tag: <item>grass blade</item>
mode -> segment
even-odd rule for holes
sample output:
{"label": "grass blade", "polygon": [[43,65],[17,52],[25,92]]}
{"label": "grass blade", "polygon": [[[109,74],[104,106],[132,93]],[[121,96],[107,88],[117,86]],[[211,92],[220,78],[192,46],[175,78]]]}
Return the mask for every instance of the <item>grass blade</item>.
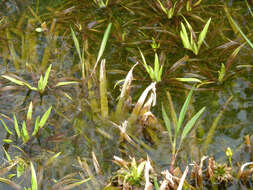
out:
{"label": "grass blade", "polygon": [[14,78],[7,75],[2,75],[2,77],[18,85],[23,86],[24,84],[24,82],[20,80]]}
{"label": "grass blade", "polygon": [[29,134],[27,130],[26,124],[25,121],[23,121],[22,126],[22,130],[21,135],[24,143],[25,143],[30,139]]}
{"label": "grass blade", "polygon": [[83,58],[82,60],[82,55],[81,54],[79,42],[76,36],[74,31],[73,30],[71,26],[70,30],[71,29],[72,36],[74,43],[75,46],[80,60],[82,63]]}
{"label": "grass blade", "polygon": [[36,118],[34,130],[32,134],[32,136],[35,136],[38,132],[39,128],[39,124],[40,116],[37,116]]}
{"label": "grass blade", "polygon": [[100,59],[101,58],[106,46],[107,41],[109,36],[112,24],[113,23],[109,23],[109,25],[108,25],[103,37],[102,44],[101,42],[100,48],[96,62],[98,63]]}
{"label": "grass blade", "polygon": [[177,137],[178,133],[184,119],[186,112],[188,108],[189,103],[194,89],[194,88],[193,86],[190,92],[187,97],[187,99],[186,99],[182,108],[180,112],[179,118],[178,120],[178,124],[176,130],[176,135],[175,139]]}
{"label": "grass blade", "polygon": [[13,114],[14,126],[14,128],[17,134],[18,138],[20,138],[21,137],[20,132],[18,125],[18,122],[15,114]]}
{"label": "grass blade", "polygon": [[181,137],[181,142],[182,142],[192,128],[197,120],[205,110],[205,107],[202,108],[202,109],[191,118],[191,120],[189,120],[183,130]]}
{"label": "grass blade", "polygon": [[50,107],[43,115],[39,123],[39,127],[42,128],[45,124],[51,112],[52,106],[50,106]]}
{"label": "grass blade", "polygon": [[199,50],[205,38],[211,21],[211,19],[210,17],[207,23],[206,23],[204,27],[199,36],[198,41],[197,49]]}
{"label": "grass blade", "polygon": [[239,32],[242,36],[247,42],[253,50],[253,44],[247,37],[243,32],[235,21],[231,18],[231,20],[234,25]]}
{"label": "grass blade", "polygon": [[42,84],[42,89],[41,89],[42,91],[43,93],[47,85],[49,76],[50,74],[51,69],[52,65],[51,63],[47,70],[44,77]]}
{"label": "grass blade", "polygon": [[159,75],[159,61],[157,53],[155,53],[155,57],[154,68],[154,75],[155,81],[158,81]]}
{"label": "grass blade", "polygon": [[31,186],[32,190],[38,190],[38,186],[37,181],[36,174],[34,166],[32,162],[30,162],[31,174],[31,184],[32,188]]}
{"label": "grass blade", "polygon": [[169,136],[171,144],[172,144],[172,135],[170,122],[169,117],[168,117],[164,108],[163,103],[162,106],[162,113],[163,119],[165,123]]}
{"label": "grass blade", "polygon": [[79,82],[75,81],[68,81],[64,82],[59,82],[54,86],[56,87],[60,86],[64,86],[74,84],[79,84]]}
{"label": "grass blade", "polygon": [[10,135],[14,135],[13,134],[8,128],[4,121],[1,119],[0,119],[7,133],[9,133]]}

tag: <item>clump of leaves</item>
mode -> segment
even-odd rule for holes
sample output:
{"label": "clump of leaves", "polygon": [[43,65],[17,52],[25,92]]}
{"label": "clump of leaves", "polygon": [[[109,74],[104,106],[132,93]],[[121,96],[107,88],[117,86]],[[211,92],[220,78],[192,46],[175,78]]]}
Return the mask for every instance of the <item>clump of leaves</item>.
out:
{"label": "clump of leaves", "polygon": [[149,75],[152,80],[156,82],[160,82],[161,80],[163,69],[163,65],[160,66],[159,63],[159,61],[157,53],[155,53],[154,68],[154,70],[150,65],[149,66],[146,62],[145,58],[143,54],[140,49],[140,52],[143,62],[145,68]]}
{"label": "clump of leaves", "polygon": [[[200,110],[185,124],[184,129],[183,126],[183,122],[185,118],[194,88],[195,87],[193,87],[187,97],[181,110],[178,118],[177,118],[173,104],[170,96],[168,93],[170,103],[171,115],[171,116],[173,123],[173,129],[171,126],[171,122],[166,112],[164,105],[162,105],[162,111],[163,119],[165,123],[169,136],[170,141],[172,148],[172,153],[171,168],[170,172],[173,173],[174,168],[174,164],[176,157],[181,145],[187,136],[188,134],[194,126],[194,125],[206,108],[204,107]],[[179,144],[177,144],[178,137],[180,137],[180,139]],[[181,128],[182,130],[181,135],[180,132]],[[173,133],[174,130],[174,135]]]}
{"label": "clump of leaves", "polygon": [[[16,132],[17,137],[22,139],[23,143],[27,143],[30,139],[31,137],[30,135],[34,136],[38,134],[39,129],[43,127],[48,119],[50,115],[52,108],[52,106],[50,106],[48,110],[44,113],[42,117],[41,116],[37,116],[35,120],[34,128],[32,134],[28,134],[31,130],[32,116],[33,106],[32,102],[31,102],[28,109],[26,121],[23,121],[21,131],[15,114],[13,114],[13,119],[15,134]],[[2,119],[0,119],[1,122],[5,129],[8,134],[8,138],[7,139],[3,139],[3,142],[8,143],[12,143],[13,141],[10,137],[14,135],[12,131],[10,130]]]}
{"label": "clump of leaves", "polygon": [[127,162],[120,158],[116,156],[114,156],[114,161],[116,164],[120,166],[120,168],[116,173],[115,177],[117,177],[121,184],[123,184],[124,187],[129,185],[131,186],[136,185],[140,185],[144,180],[144,169],[146,161],[140,161],[137,165],[135,158],[131,158],[132,161],[131,162]]}
{"label": "clump of leaves", "polygon": [[183,44],[185,48],[190,50],[196,55],[198,54],[201,46],[206,36],[208,29],[209,26],[211,21],[211,18],[208,20],[200,34],[198,38],[198,40],[196,40],[196,36],[194,31],[192,27],[186,19],[184,18],[185,21],[187,25],[187,27],[190,32],[190,37],[189,37],[185,26],[182,21],[181,23],[181,27],[180,36],[182,40]]}

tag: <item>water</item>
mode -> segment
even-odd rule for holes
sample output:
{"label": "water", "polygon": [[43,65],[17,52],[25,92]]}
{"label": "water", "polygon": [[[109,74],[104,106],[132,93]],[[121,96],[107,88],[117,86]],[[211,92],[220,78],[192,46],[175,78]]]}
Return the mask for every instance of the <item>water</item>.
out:
{"label": "water", "polygon": [[[250,66],[252,62],[252,49],[246,45],[240,50],[226,74],[223,83],[218,82],[218,71],[223,63],[228,63],[228,59],[237,46],[243,42],[234,34],[224,12],[223,5],[220,1],[211,1],[196,8],[191,12],[183,11],[188,20],[196,31],[201,31],[207,18],[212,17],[210,30],[198,56],[183,48],[179,34],[181,17],[176,16],[169,20],[163,12],[153,3],[137,1],[112,2],[108,8],[99,8],[91,1],[85,1],[81,3],[77,1],[23,1],[5,0],[0,3],[0,73],[5,74],[10,72],[24,79],[32,86],[36,86],[41,74],[52,63],[52,69],[49,80],[49,91],[41,98],[38,92],[30,91],[24,86],[18,86],[7,80],[1,78],[0,112],[12,119],[12,113],[16,114],[21,128],[22,121],[26,119],[26,113],[31,100],[35,106],[34,117],[41,115],[52,105],[53,109],[50,118],[40,136],[40,144],[34,139],[31,147],[22,144],[21,140],[16,141],[18,145],[28,151],[28,155],[23,155],[16,149],[11,147],[9,151],[12,156],[20,155],[37,163],[42,163],[57,152],[63,152],[54,166],[47,170],[48,174],[45,178],[43,189],[48,189],[57,180],[72,172],[83,172],[86,177],[88,173],[81,169],[76,160],[78,156],[86,160],[92,172],[96,173],[93,164],[91,151],[95,153],[104,175],[95,174],[100,181],[99,185],[90,182],[81,187],[88,187],[101,188],[103,184],[116,168],[111,161],[114,155],[125,157],[129,155],[139,158],[149,155],[159,169],[166,169],[170,160],[171,150],[168,137],[164,130],[151,129],[156,136],[147,137],[140,123],[136,124],[136,137],[148,146],[137,149],[125,142],[120,142],[120,131],[107,120],[102,120],[99,111],[94,111],[94,102],[99,105],[100,101],[98,79],[94,79],[92,86],[82,85],[79,58],[74,46],[71,34],[70,27],[74,29],[82,47],[86,44],[85,59],[90,61],[90,69],[92,69],[97,56],[104,31],[109,21],[114,24],[103,57],[106,58],[107,83],[110,120],[120,125],[119,120],[113,116],[120,91],[118,87],[113,88],[117,81],[124,79],[136,60],[141,61],[140,54],[138,48],[142,50],[149,64],[153,67],[154,53],[150,45],[153,37],[160,46],[157,51],[161,59],[159,63],[164,64],[163,81],[157,85],[157,106],[151,110],[162,124],[161,102],[167,102],[165,91],[170,91],[177,112],[178,114],[185,99],[184,88],[190,88],[190,83],[176,82],[175,78],[184,77],[195,77],[212,83],[201,87],[199,91],[194,92],[194,96],[189,114],[193,114],[206,105],[206,110],[198,124],[198,129],[194,130],[187,139],[190,143],[183,144],[181,152],[178,157],[178,165],[183,166],[188,162],[199,159],[202,155],[202,144],[205,140],[213,122],[228,99],[233,96],[232,100],[227,106],[218,124],[207,150],[206,154],[214,157],[221,162],[226,162],[225,149],[230,146],[236,154],[244,154],[243,145],[243,137],[252,134],[252,113],[253,109],[252,76],[252,70]],[[244,2],[230,1],[229,8],[233,16],[247,35],[252,27],[252,19]],[[136,102],[145,88],[149,85],[151,81],[143,66],[139,64],[134,71],[133,87],[130,93],[132,97],[132,104]],[[189,55],[189,60],[173,71],[169,72],[175,62],[185,56]],[[55,84],[60,81],[74,81],[80,84],[56,88]],[[128,118],[133,107],[129,99],[129,104],[124,113],[122,121]],[[235,161],[246,162],[252,160],[246,153],[244,157],[235,156]],[[220,47],[231,40],[236,44],[224,49]],[[41,33],[35,32],[36,28],[42,27],[43,22],[45,31]],[[2,127],[0,139],[5,138],[6,133]],[[5,122],[13,129],[12,123],[5,118]],[[1,163],[6,159],[1,151]],[[0,189],[7,189],[6,185],[1,184]],[[93,94],[89,94],[89,89],[93,90]],[[6,86],[16,89],[9,90]]]}

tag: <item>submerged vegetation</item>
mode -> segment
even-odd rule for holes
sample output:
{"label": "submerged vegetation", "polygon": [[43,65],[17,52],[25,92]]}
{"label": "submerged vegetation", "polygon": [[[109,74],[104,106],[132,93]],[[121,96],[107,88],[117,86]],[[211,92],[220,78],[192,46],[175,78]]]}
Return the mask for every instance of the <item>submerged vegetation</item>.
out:
{"label": "submerged vegetation", "polygon": [[252,30],[253,26],[252,1],[218,0],[211,1],[193,0],[151,0],[147,1],[135,0],[85,0],[34,1],[4,0],[0,8],[0,107],[1,147],[0,189],[55,190],[81,189],[126,190],[135,189],[156,190],[179,189],[252,189],[252,135],[253,89],[252,72],[253,38]]}

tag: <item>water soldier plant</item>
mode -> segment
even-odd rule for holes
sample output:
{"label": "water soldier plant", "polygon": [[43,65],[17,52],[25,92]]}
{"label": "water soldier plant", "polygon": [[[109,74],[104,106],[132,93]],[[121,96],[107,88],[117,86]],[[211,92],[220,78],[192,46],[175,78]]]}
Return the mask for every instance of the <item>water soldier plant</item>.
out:
{"label": "water soldier plant", "polygon": [[[35,136],[38,134],[39,130],[43,128],[43,127],[46,123],[50,115],[52,108],[52,106],[44,113],[42,117],[38,116],[36,118],[34,122],[34,128],[32,133],[31,134],[32,128],[32,120],[33,104],[34,103],[30,102],[29,107],[27,113],[26,121],[23,121],[22,123],[22,127],[21,131],[20,128],[18,124],[18,121],[15,114],[13,114],[14,131],[15,131],[17,137],[22,139],[23,143],[24,144],[28,142],[32,136],[30,135]],[[8,134],[7,137],[9,138],[3,139],[4,144],[5,143],[13,143],[13,141],[10,137],[14,136],[13,131],[8,128],[3,119],[0,119],[5,129]]]}
{"label": "water soldier plant", "polygon": [[181,27],[180,36],[182,40],[183,44],[185,48],[190,50],[196,55],[198,55],[200,48],[206,36],[208,29],[209,26],[211,21],[211,18],[209,18],[209,19],[205,25],[198,38],[198,41],[197,39],[194,31],[192,27],[186,19],[187,18],[183,17],[186,23],[188,29],[190,33],[190,36],[188,36],[188,34],[184,24],[181,21]]}
{"label": "water soldier plant", "polygon": [[[177,155],[183,142],[187,136],[188,134],[194,126],[196,122],[204,111],[206,107],[204,107],[195,114],[190,120],[186,122],[185,126],[183,128],[183,122],[185,118],[191,98],[194,88],[193,86],[187,97],[182,107],[178,118],[177,118],[173,103],[169,94],[169,101],[170,115],[172,119],[173,127],[171,127],[171,122],[166,112],[164,105],[162,105],[162,115],[168,132],[171,145],[172,149],[172,156],[170,166],[170,172],[173,173],[174,171],[174,167]],[[179,137],[179,143],[177,143],[178,139]]]}

